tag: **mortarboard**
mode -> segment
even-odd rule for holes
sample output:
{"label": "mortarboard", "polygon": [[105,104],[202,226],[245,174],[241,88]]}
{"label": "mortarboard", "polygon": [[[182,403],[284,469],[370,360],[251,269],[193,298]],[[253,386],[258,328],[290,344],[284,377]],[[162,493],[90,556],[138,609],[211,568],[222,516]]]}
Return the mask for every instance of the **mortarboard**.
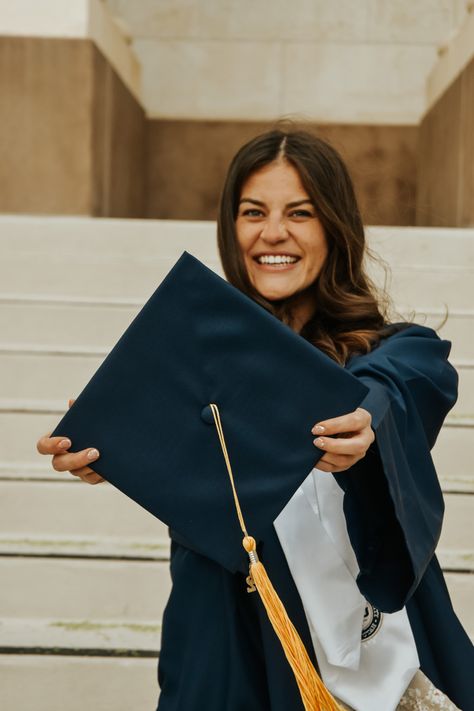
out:
{"label": "mortarboard", "polygon": [[[324,452],[314,448],[311,428],[316,422],[350,412],[362,402],[368,389],[355,377],[237,289],[185,252],[136,316],[51,434],[70,437],[70,453],[94,446],[100,450],[100,458],[92,465],[94,470],[165,523],[190,547],[234,572],[247,569],[236,507],[239,501],[246,526],[257,541],[264,539],[265,533]],[[235,481],[236,500],[229,481],[231,461]],[[224,452],[228,453],[227,474]]]}

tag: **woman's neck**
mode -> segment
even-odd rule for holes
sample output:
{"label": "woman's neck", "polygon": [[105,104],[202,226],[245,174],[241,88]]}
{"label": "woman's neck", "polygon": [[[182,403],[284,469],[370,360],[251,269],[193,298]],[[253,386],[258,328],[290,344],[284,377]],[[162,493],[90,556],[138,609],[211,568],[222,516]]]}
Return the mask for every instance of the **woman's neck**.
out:
{"label": "woman's neck", "polygon": [[305,291],[282,304],[282,321],[288,325],[295,332],[300,333],[305,325],[314,315],[316,310],[316,306],[314,298]]}

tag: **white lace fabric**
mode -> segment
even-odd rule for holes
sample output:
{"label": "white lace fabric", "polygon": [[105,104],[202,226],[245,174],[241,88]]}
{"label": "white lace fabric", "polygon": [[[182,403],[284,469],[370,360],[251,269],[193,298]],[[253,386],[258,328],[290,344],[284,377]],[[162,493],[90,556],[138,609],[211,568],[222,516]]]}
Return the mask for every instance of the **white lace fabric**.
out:
{"label": "white lace fabric", "polygon": [[[424,673],[418,670],[409,686],[405,692],[397,707],[397,711],[462,711],[458,707],[453,704],[447,696],[437,689],[434,686]],[[348,706],[339,701],[341,706],[349,711],[354,711]]]}
{"label": "white lace fabric", "polygon": [[396,711],[461,711],[458,707],[453,704],[448,697],[439,690],[435,688],[429,679],[420,671],[418,671],[412,681],[402,698]]}

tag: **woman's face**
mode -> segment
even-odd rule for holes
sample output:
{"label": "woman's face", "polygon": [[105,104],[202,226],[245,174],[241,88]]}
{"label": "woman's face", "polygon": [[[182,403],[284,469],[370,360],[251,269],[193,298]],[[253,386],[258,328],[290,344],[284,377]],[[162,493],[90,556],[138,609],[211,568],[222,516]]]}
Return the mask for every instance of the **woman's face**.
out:
{"label": "woman's face", "polygon": [[[302,184],[297,170],[287,161],[275,161],[252,174],[243,184],[236,224],[237,238],[251,283],[261,295],[269,301],[286,299],[302,292],[314,282],[321,270],[328,252],[326,235],[312,203]],[[310,293],[302,294],[301,304],[297,305],[300,311],[304,310],[308,319],[315,307]]]}

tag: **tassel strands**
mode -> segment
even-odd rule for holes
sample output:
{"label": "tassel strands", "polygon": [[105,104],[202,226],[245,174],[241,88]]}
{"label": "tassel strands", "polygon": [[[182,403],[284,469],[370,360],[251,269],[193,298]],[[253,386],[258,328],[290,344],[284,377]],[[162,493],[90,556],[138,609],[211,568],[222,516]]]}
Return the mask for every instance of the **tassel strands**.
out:
{"label": "tassel strands", "polygon": [[301,696],[306,711],[343,711],[342,707],[336,701],[324,684],[317,672],[295,627],[289,618],[284,606],[270,580],[265,568],[258,558],[255,539],[248,535],[238,497],[224,435],[218,407],[214,404],[210,404],[230,481],[233,493],[236,510],[241,529],[244,534],[242,544],[248,554],[250,562],[250,575],[261,598],[273,628],[281,643],[286,657],[293,671]]}

